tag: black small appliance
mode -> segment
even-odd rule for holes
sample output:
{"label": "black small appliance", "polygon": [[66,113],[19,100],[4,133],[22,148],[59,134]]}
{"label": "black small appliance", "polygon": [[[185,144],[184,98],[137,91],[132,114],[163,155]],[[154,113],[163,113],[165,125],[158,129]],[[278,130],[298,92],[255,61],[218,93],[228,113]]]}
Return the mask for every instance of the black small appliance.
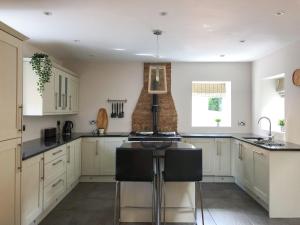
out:
{"label": "black small appliance", "polygon": [[63,127],[63,135],[71,135],[73,126],[74,126],[72,121],[65,121],[65,123]]}

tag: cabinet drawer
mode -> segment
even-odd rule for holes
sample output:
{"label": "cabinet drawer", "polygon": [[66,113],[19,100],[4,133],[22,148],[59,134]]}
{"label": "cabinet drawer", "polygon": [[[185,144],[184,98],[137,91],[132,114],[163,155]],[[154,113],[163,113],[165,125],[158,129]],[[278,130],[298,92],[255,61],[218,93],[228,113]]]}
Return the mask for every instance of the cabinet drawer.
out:
{"label": "cabinet drawer", "polygon": [[44,177],[45,177],[44,184],[46,186],[59,176],[64,173],[66,172],[66,155],[62,155],[62,156],[45,164],[45,168]]}
{"label": "cabinet drawer", "polygon": [[60,146],[47,152],[44,154],[45,158],[45,163],[47,163],[65,154],[66,154],[66,145],[61,145],[63,146]]}
{"label": "cabinet drawer", "polygon": [[66,189],[66,172],[58,177],[50,183],[44,188],[44,210],[46,209],[56,202],[60,200],[58,199],[65,193]]}

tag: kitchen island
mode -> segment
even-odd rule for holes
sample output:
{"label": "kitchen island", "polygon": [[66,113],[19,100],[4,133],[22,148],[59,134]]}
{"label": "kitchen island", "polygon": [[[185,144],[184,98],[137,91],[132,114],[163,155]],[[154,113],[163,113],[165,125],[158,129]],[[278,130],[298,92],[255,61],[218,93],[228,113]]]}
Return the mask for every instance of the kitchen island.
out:
{"label": "kitchen island", "polygon": [[[152,184],[144,182],[121,182],[121,189],[120,214],[120,222],[151,222],[152,218]],[[171,182],[166,184],[166,222],[171,222],[194,223],[195,194],[195,183],[191,182]],[[190,144],[179,142],[128,142],[123,144],[118,150],[125,149],[147,151],[153,151],[154,159],[154,169],[157,176],[156,183],[156,187],[154,191],[156,200],[157,203],[162,201],[160,190],[160,186],[161,172],[163,171],[164,163],[164,154],[166,149],[171,150],[195,150],[196,148]],[[156,204],[155,207],[157,212],[163,210],[163,205]],[[160,217],[163,213],[156,213],[156,221],[163,221]],[[160,222],[156,223],[160,225]]]}

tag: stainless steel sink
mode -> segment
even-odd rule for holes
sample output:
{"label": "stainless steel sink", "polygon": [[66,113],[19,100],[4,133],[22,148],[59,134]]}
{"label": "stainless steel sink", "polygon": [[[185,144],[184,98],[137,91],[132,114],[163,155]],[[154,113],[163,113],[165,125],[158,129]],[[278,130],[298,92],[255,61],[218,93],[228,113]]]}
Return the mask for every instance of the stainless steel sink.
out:
{"label": "stainless steel sink", "polygon": [[243,139],[245,139],[249,141],[254,141],[252,142],[264,140],[264,138],[260,137],[243,137]]}
{"label": "stainless steel sink", "polygon": [[262,145],[270,147],[280,147],[286,145],[282,143],[275,142],[272,140],[265,139],[261,137],[242,137],[248,141],[252,142],[258,145]]}

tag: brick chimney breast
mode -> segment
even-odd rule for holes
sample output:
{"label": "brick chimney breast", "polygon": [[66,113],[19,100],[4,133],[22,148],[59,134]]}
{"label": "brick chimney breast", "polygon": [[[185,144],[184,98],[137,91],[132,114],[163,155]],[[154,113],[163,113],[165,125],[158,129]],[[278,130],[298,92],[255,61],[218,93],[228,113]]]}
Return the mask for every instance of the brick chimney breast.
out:
{"label": "brick chimney breast", "polygon": [[177,114],[174,102],[171,93],[171,63],[144,63],[144,84],[140,94],[139,98],[132,115],[132,131],[136,132],[139,131],[152,131],[152,113],[151,109],[152,105],[152,94],[148,94],[149,70],[149,65],[166,65],[167,90],[167,94],[158,94],[159,103],[158,122],[158,130],[162,132],[165,131],[177,131]]}

